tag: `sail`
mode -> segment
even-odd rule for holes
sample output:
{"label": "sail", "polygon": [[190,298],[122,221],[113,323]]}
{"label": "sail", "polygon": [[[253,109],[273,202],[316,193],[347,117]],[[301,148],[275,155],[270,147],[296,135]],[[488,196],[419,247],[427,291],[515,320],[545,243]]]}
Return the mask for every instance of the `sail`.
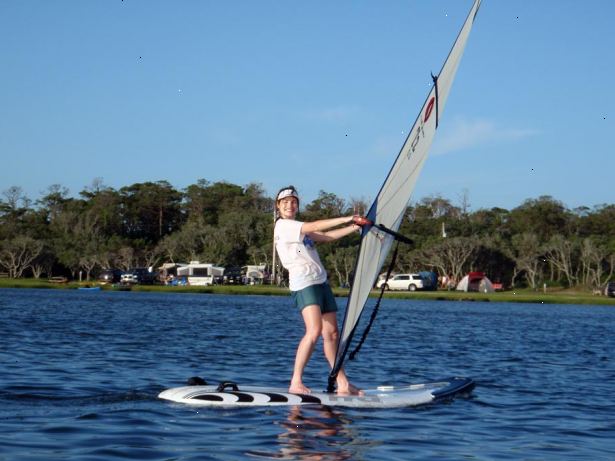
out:
{"label": "sail", "polygon": [[341,367],[367,299],[392,245],[396,237],[386,230],[396,232],[399,228],[416,182],[428,154],[455,75],[467,42],[481,0],[475,0],[467,18],[438,76],[434,78],[434,84],[397,158],[366,217],[376,225],[363,229],[353,281],[347,304],[334,366],[330,376],[329,388]]}

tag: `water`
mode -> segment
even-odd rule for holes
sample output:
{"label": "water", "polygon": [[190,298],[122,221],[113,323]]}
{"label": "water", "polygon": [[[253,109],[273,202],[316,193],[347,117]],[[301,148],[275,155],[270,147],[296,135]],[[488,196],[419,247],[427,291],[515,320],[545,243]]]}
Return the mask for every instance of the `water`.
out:
{"label": "water", "polygon": [[[615,460],[615,367],[612,354],[615,349],[615,309],[607,307],[559,306],[385,300],[378,319],[359,357],[347,367],[350,375],[359,386],[417,382],[455,374],[473,377],[478,383],[472,397],[424,407],[380,410],[277,407],[273,408],[205,409],[164,402],[155,397],[162,389],[183,384],[189,376],[201,376],[211,381],[233,380],[243,384],[286,386],[302,326],[287,297],[268,297],[39,290],[0,290],[0,460],[226,460],[249,459],[355,460],[461,459],[498,460]],[[317,390],[325,387],[327,371],[321,351],[316,352],[306,372],[306,383]]]}

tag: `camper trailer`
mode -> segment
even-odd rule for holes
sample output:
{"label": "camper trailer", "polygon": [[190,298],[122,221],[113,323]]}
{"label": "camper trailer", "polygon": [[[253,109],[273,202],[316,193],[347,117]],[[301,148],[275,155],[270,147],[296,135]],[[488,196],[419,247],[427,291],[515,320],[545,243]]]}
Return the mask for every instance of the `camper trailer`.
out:
{"label": "camper trailer", "polygon": [[187,284],[187,285],[198,286],[208,286],[219,282],[222,278],[224,274],[224,268],[207,263],[201,263],[197,261],[193,261],[188,264],[177,268],[177,275],[178,279],[185,279]]}
{"label": "camper trailer", "polygon": [[251,285],[260,284],[264,283],[264,281],[268,276],[266,269],[266,265],[262,264],[260,265],[250,265],[242,267],[242,271],[245,275],[245,283]]}

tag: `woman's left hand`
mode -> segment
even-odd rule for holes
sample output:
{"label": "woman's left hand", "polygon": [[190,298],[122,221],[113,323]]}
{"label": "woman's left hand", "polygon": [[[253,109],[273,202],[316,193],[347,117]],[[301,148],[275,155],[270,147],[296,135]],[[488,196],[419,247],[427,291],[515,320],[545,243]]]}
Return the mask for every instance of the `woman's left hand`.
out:
{"label": "woman's left hand", "polygon": [[373,225],[373,222],[369,220],[365,217],[364,216],[355,215],[352,219],[353,224],[357,225],[362,227],[368,225]]}

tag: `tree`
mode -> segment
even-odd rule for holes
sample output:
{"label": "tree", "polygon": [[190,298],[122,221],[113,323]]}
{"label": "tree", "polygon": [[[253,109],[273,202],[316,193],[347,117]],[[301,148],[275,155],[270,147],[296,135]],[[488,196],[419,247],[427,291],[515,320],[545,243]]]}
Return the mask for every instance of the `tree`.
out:
{"label": "tree", "polygon": [[54,264],[56,260],[55,256],[52,251],[49,247],[47,243],[43,242],[43,247],[41,251],[37,257],[33,261],[31,267],[32,273],[35,279],[39,279],[43,273],[47,274],[48,278],[52,276],[52,271]]}
{"label": "tree", "polygon": [[267,196],[262,184],[258,183],[251,183],[244,187],[242,203],[241,207],[244,209],[250,210],[257,213],[268,213],[272,216],[274,205],[274,199]]}
{"label": "tree", "polygon": [[18,209],[20,200],[27,208],[29,201],[23,192],[22,188],[18,186],[12,186],[8,189],[2,192],[2,194],[7,200],[2,202],[2,208],[4,212],[4,210],[13,211]]}
{"label": "tree", "polygon": [[180,204],[183,196],[166,181],[159,181],[136,184],[120,189],[123,205],[123,218],[125,235],[132,239],[141,239],[146,242],[155,244],[163,237],[171,233],[179,227],[182,221]]}
{"label": "tree", "polygon": [[324,219],[342,216],[347,211],[345,201],[334,194],[320,190],[317,198],[307,205],[303,213],[301,213],[301,218],[307,221],[314,221],[320,219]]}
{"label": "tree", "polygon": [[206,214],[206,210],[209,203],[209,198],[207,191],[210,184],[206,179],[199,179],[196,184],[193,184],[184,189],[184,200],[183,207],[187,220],[203,218]]}
{"label": "tree", "polygon": [[271,263],[270,258],[272,254],[272,242],[268,242],[261,246],[251,246],[247,248],[246,253],[249,258],[250,263],[254,265],[264,264],[271,269]]}
{"label": "tree", "polygon": [[447,274],[454,280],[458,281],[471,266],[471,259],[475,252],[479,246],[479,240],[475,237],[454,237],[442,240],[422,250],[417,257],[425,265],[438,268],[441,274]]}
{"label": "tree", "polygon": [[219,265],[237,265],[238,261],[232,257],[236,249],[235,242],[231,241],[226,234],[219,229],[213,226],[205,225],[201,231],[201,249],[197,259]]}
{"label": "tree", "polygon": [[407,208],[406,215],[406,219],[403,220],[399,230],[401,234],[411,237],[414,241],[418,248],[421,248],[431,240],[442,236],[444,227],[449,232],[454,229],[453,234],[458,236],[462,235],[460,223],[461,212],[458,208],[452,205],[450,201],[438,195],[423,198],[414,205]]}
{"label": "tree", "polygon": [[30,211],[30,206],[31,202],[23,192],[22,188],[17,186],[13,186],[2,193],[6,200],[0,200],[0,239],[4,236],[9,237],[22,233],[26,230],[21,224],[25,215]]}
{"label": "tree", "polygon": [[572,241],[568,240],[560,234],[557,234],[552,237],[547,244],[545,256],[548,262],[564,276],[568,286],[573,287],[576,278],[573,271],[573,251],[575,250],[575,246]]}
{"label": "tree", "polygon": [[222,181],[212,184],[201,178],[196,185],[191,185],[186,188],[185,193],[186,200],[184,206],[188,219],[202,219],[206,225],[217,225],[220,213],[234,207],[240,202],[244,195],[244,190],[239,186]]}
{"label": "tree", "polygon": [[59,262],[71,270],[74,276],[80,269],[85,269],[89,277],[90,272],[104,259],[107,248],[107,240],[99,224],[99,219],[94,210],[88,209],[86,201],[72,199],[64,202],[54,211],[54,219],[49,223],[50,245]]}
{"label": "tree", "polygon": [[85,269],[86,275],[86,280],[90,280],[91,271],[96,267],[98,263],[98,259],[97,255],[86,254],[79,258],[79,267]]}
{"label": "tree", "polygon": [[467,221],[469,226],[468,235],[493,235],[495,234],[503,238],[508,238],[510,234],[508,230],[508,222],[510,213],[506,210],[498,207],[494,207],[490,209],[479,209],[467,217]]}
{"label": "tree", "polygon": [[[540,267],[544,251],[536,235],[532,233],[526,232],[521,234],[517,234],[512,237],[512,245],[508,252],[510,256],[514,261],[518,271],[523,273],[527,282],[530,287],[535,289],[537,285],[537,279],[539,275]],[[514,286],[514,277],[513,284]]]}
{"label": "tree", "polygon": [[42,251],[43,247],[43,243],[28,236],[18,236],[11,239],[0,242],[0,266],[3,266],[8,272],[10,278],[19,278],[23,276],[24,271],[30,268],[32,263]]}
{"label": "tree", "polygon": [[[597,243],[593,238],[587,237],[581,242],[580,259],[583,285],[596,288],[601,286],[604,280],[604,276],[605,268],[609,266],[609,255],[606,246]],[[611,267],[611,274],[613,269]]]}
{"label": "tree", "polygon": [[603,236],[615,244],[615,204],[608,205],[602,204],[590,210],[585,207],[582,212],[577,211],[578,227],[578,233],[580,237]]}
{"label": "tree", "polygon": [[235,243],[226,233],[215,227],[205,223],[203,218],[190,220],[178,231],[173,234],[168,236],[159,244],[158,249],[160,253],[168,258],[173,262],[186,261],[195,261],[208,262],[216,264],[226,263],[230,259]]}
{"label": "tree", "polygon": [[[394,266],[393,271],[405,273],[417,272],[426,268],[425,258],[423,252],[419,249],[412,249],[404,244],[400,244],[395,266]],[[392,254],[397,243],[395,242],[390,252],[383,265],[384,270],[388,269],[392,256]]]}
{"label": "tree", "polygon": [[512,278],[512,275],[514,263],[507,252],[507,245],[509,240],[497,233],[491,235],[487,234],[478,237],[479,244],[472,261],[472,269],[486,273],[492,281],[497,282],[504,283]]}
{"label": "tree", "polygon": [[135,256],[135,252],[133,248],[128,246],[120,247],[116,254],[114,259],[116,266],[124,271],[127,271],[137,266],[137,264]]}
{"label": "tree", "polygon": [[120,236],[123,234],[124,219],[123,214],[125,207],[123,203],[123,198],[119,192],[95,181],[90,188],[85,189],[79,193],[85,200],[85,210],[87,210],[96,217],[101,233],[107,237]]}
{"label": "tree", "polygon": [[181,229],[180,230],[166,236],[162,240],[157,243],[156,250],[158,254],[160,254],[163,259],[172,263],[180,262],[183,248],[183,243],[180,237]]}
{"label": "tree", "polygon": [[459,207],[462,216],[467,216],[469,213],[470,208],[469,191],[467,188],[464,188],[459,196],[459,203],[460,203]]}
{"label": "tree", "polygon": [[47,194],[36,202],[46,211],[47,222],[50,223],[55,220],[60,212],[64,209],[66,204],[73,200],[68,197],[69,189],[59,184],[54,184],[48,187]]}
{"label": "tree", "polygon": [[352,215],[361,215],[363,216],[367,214],[369,210],[369,204],[365,198],[356,198],[352,197],[349,201],[348,206],[349,210],[352,210]]}
{"label": "tree", "polygon": [[522,205],[512,210],[509,216],[509,227],[511,235],[529,232],[536,234],[540,242],[544,243],[554,234],[568,235],[569,233],[572,215],[564,206],[562,203],[549,196],[542,196],[537,199],[526,200]]}
{"label": "tree", "polygon": [[337,278],[339,286],[346,287],[350,286],[352,271],[353,271],[356,258],[356,252],[355,248],[349,247],[342,247],[336,249],[328,255],[326,261],[332,266]]}

